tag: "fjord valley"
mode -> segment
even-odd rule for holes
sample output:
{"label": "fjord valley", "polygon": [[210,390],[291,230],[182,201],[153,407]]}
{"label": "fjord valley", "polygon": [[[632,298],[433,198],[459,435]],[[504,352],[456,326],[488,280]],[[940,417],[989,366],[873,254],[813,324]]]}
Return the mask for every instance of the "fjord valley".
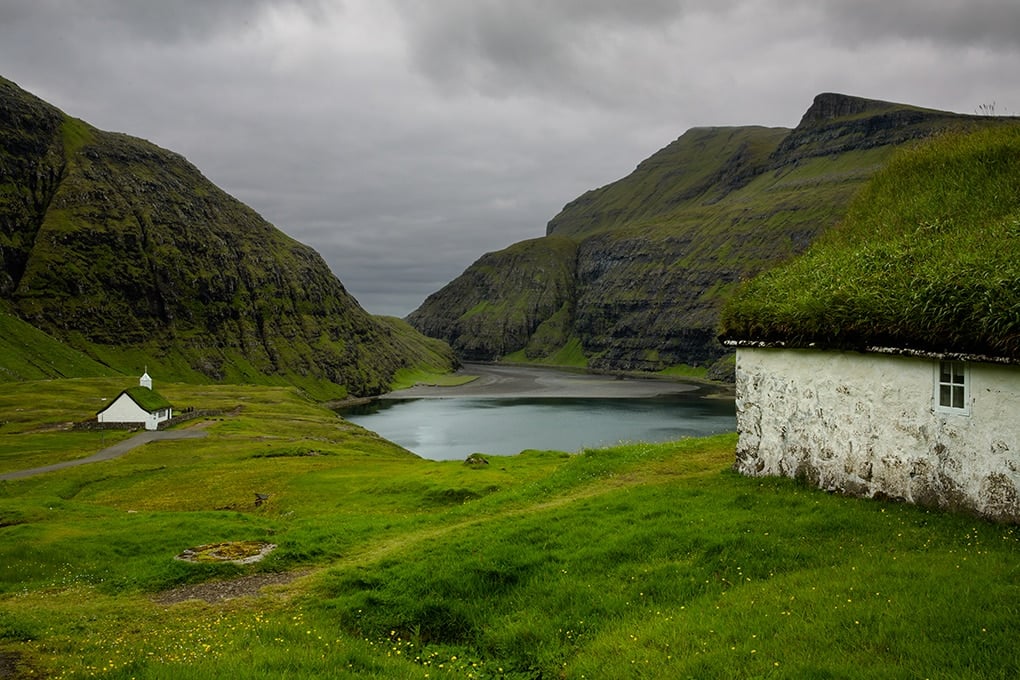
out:
{"label": "fjord valley", "polygon": [[144,364],[165,380],[246,382],[300,385],[320,398],[377,394],[388,389],[400,371],[449,371],[455,361],[443,343],[428,340],[396,319],[375,319],[358,305],[315,251],[289,237],[209,181],[180,155],[127,135],[101,131],[56,109],[6,80],[0,78],[0,342],[5,354],[0,370],[2,381],[138,372]]}
{"label": "fjord valley", "polygon": [[[817,96],[795,128],[733,127],[692,129],[638,165],[629,176],[579,196],[549,221],[545,235],[483,256],[447,286],[430,296],[407,320],[426,335],[446,340],[460,356],[470,360],[509,359],[586,366],[597,369],[659,371],[684,365],[701,367],[702,372],[728,354],[717,339],[720,311],[739,283],[796,255],[842,220],[852,198],[898,149],[940,133],[1000,125],[1010,119],[956,114],[830,93]],[[732,365],[722,362],[713,376],[732,375]]]}
{"label": "fjord valley", "polygon": [[[826,493],[796,479],[747,477],[733,471],[736,434],[497,457],[480,451],[464,460],[428,461],[340,417],[321,402],[340,396],[373,394],[448,369],[457,361],[442,340],[429,340],[399,319],[370,317],[315,255],[209,183],[185,159],[141,140],[95,130],[0,79],[0,250],[4,273],[0,289],[0,474],[81,458],[131,435],[125,430],[80,429],[147,364],[169,404],[200,416],[175,425],[205,436],[150,442],[113,459],[15,479],[0,479],[0,677],[145,679],[294,678],[915,678],[1010,678],[1018,676],[1018,527],[901,503]],[[997,123],[827,95],[797,130],[693,130],[630,177],[569,205],[547,236],[486,257],[456,282],[474,313],[457,317],[490,335],[454,338],[462,355],[489,352],[491,336],[513,339],[493,356],[640,368],[695,361],[693,331],[668,347],[638,345],[668,331],[650,322],[648,285],[621,297],[627,271],[662,284],[660,317],[671,314],[667,296],[683,296],[672,263],[704,300],[703,326],[744,269],[723,262],[741,237],[782,258],[807,246],[836,213],[824,204],[863,186],[890,224],[919,206],[896,200],[897,161],[869,183],[865,179],[890,151],[886,137],[929,136],[934,128]],[[781,326],[825,334],[817,318],[788,320],[764,287],[749,284],[727,309],[724,328],[735,334],[764,314]],[[728,248],[697,250],[712,230],[670,236],[676,210],[699,208],[709,224],[736,230]],[[909,232],[892,232],[862,250],[862,268],[907,266]],[[1001,258],[1015,253],[1015,202],[989,202]],[[606,350],[576,329],[596,327],[596,312],[583,312],[601,280],[607,308],[633,312],[625,323],[599,316]],[[913,196],[930,204],[956,183],[932,146],[931,190]],[[962,307],[985,294],[1015,294],[1015,265],[1001,283],[963,292]],[[857,207],[849,232],[829,238],[854,242],[876,215]],[[712,266],[661,253],[672,239],[701,254]],[[1015,135],[1000,137],[991,139],[1001,158],[1017,158]],[[731,273],[710,295],[695,282],[723,270]],[[822,239],[807,258],[847,259]],[[928,224],[941,249],[954,244],[949,226]],[[795,289],[803,272],[794,264],[774,277]],[[773,262],[760,253],[735,258],[750,270]],[[1014,314],[973,337],[1004,336]],[[956,234],[979,242],[983,215]],[[786,147],[801,160],[772,168],[770,160]],[[522,296],[504,297],[492,282],[510,282]],[[705,166],[690,166],[688,151],[701,145]],[[622,344],[626,327],[641,339]],[[648,200],[632,202],[638,184]]]}

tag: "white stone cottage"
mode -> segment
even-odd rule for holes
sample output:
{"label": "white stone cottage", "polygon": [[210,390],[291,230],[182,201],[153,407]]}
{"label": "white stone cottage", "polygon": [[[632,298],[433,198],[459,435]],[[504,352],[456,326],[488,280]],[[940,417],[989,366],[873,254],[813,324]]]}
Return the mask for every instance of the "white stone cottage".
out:
{"label": "white stone cottage", "polygon": [[801,478],[824,489],[870,497],[887,497],[928,505],[972,511],[994,519],[1020,522],[1020,366],[1011,360],[962,354],[949,355],[880,348],[857,351],[787,348],[746,341],[728,341],[736,350],[736,405],[739,436],[734,469],[748,475],[779,475]]}
{"label": "white stone cottage", "polygon": [[970,512],[997,520],[1020,522],[1020,196],[1013,188],[1020,186],[1020,126],[1009,120],[968,134],[948,132],[927,143],[903,149],[854,200],[843,222],[801,255],[747,282],[726,304],[720,322],[721,339],[736,350],[736,402],[739,436],[734,469],[748,475],[781,475],[799,478],[822,488],[862,496],[888,498]]}
{"label": "white stone cottage", "polygon": [[160,423],[172,419],[172,407],[169,401],[152,388],[152,380],[146,371],[140,379],[138,386],[124,390],[106,407],[97,413],[97,422],[104,423],[143,424],[146,430],[157,430]]}

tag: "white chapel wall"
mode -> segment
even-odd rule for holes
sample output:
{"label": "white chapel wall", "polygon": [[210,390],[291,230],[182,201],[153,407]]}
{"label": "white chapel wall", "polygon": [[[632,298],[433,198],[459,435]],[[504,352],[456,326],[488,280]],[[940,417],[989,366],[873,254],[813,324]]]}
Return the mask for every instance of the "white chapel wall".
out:
{"label": "white chapel wall", "polygon": [[128,396],[122,393],[108,408],[101,412],[99,422],[116,423],[147,423],[150,419],[149,414]]}
{"label": "white chapel wall", "polygon": [[991,517],[1020,522],[1020,367],[970,362],[970,415],[936,413],[933,400],[936,362],[932,359],[849,352],[739,348],[736,363],[736,400],[739,437],[735,468],[744,474],[801,477],[822,488],[862,496],[885,496],[928,505],[970,510]]}

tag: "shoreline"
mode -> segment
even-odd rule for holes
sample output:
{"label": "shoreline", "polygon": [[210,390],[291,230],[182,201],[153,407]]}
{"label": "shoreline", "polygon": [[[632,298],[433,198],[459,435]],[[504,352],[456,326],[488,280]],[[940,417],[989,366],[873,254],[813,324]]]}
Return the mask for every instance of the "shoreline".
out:
{"label": "shoreline", "polygon": [[716,392],[726,394],[726,386],[692,380],[656,377],[634,377],[617,374],[601,374],[567,368],[516,364],[480,363],[465,363],[456,373],[477,376],[475,380],[454,386],[420,385],[391,392],[375,397],[380,400],[395,400],[464,397],[485,398],[646,398],[685,394],[693,396],[702,392],[708,393],[699,396],[712,397]]}

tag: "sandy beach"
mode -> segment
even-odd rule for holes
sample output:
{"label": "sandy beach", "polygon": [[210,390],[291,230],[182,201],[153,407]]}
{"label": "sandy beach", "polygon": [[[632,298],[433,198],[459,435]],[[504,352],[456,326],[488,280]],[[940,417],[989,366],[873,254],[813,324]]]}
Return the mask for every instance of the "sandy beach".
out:
{"label": "sandy beach", "polygon": [[495,397],[510,398],[533,397],[570,398],[643,398],[693,392],[706,389],[712,391],[713,387],[664,379],[622,377],[575,372],[553,368],[516,365],[466,363],[457,373],[478,376],[474,381],[458,386],[437,386],[421,385],[383,395],[379,399],[406,399],[460,397]]}

